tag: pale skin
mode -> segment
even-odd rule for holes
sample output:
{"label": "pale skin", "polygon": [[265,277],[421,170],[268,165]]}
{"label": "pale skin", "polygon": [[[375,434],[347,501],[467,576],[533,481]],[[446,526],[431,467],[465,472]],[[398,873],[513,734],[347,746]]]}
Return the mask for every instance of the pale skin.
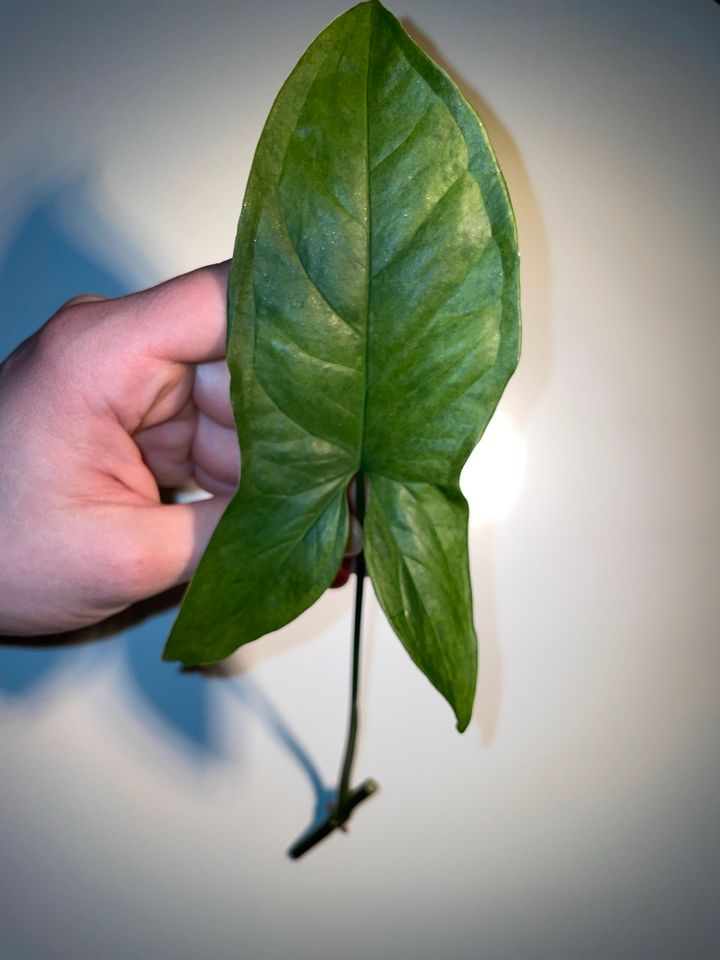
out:
{"label": "pale skin", "polygon": [[[205,267],[141,292],[113,300],[91,295],[76,297],[60,309],[39,332],[20,346],[0,367],[0,635],[27,636],[66,632],[97,623],[141,600],[188,581],[239,481],[240,455],[229,396],[229,374],[225,360],[227,263]],[[161,504],[158,487],[181,487],[193,480],[213,496],[191,503]],[[360,545],[350,542],[347,554],[356,553]]]}

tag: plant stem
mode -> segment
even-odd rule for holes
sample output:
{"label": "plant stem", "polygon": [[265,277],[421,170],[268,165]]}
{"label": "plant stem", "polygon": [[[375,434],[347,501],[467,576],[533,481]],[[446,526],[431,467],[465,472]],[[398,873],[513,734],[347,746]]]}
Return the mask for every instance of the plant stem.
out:
{"label": "plant stem", "polygon": [[[347,738],[341,771],[336,803],[332,806],[327,819],[312,831],[293,845],[288,852],[291,859],[297,859],[338,828],[342,829],[357,805],[377,791],[378,785],[373,779],[367,779],[354,789],[349,789],[356,746],[359,721],[358,695],[359,689],[362,614],[365,573],[364,555],[361,550],[356,560],[356,586],[354,615],[351,690],[351,698]],[[359,473],[356,478],[356,518],[363,527],[365,510],[365,487],[363,474]]]}
{"label": "plant stem", "polygon": [[[356,587],[354,617],[351,692],[351,699],[347,740],[339,785],[337,807],[339,815],[343,810],[347,801],[356,745],[359,718],[358,699],[360,664],[362,612],[365,571],[364,555],[362,550],[356,559]],[[362,526],[364,516],[364,485],[361,474],[357,476],[357,517]]]}

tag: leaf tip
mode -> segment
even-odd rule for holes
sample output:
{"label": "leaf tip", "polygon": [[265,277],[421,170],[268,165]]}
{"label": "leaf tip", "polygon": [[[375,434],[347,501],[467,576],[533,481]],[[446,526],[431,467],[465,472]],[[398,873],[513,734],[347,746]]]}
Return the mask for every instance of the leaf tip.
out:
{"label": "leaf tip", "polygon": [[465,714],[466,713],[461,714],[459,713],[455,715],[457,719],[456,726],[458,733],[464,733],[469,725],[471,718],[471,713]]}
{"label": "leaf tip", "polygon": [[459,733],[464,733],[467,729],[472,719],[475,689],[473,683],[473,688],[469,695],[465,695],[457,698],[452,704],[456,719],[456,728]]}

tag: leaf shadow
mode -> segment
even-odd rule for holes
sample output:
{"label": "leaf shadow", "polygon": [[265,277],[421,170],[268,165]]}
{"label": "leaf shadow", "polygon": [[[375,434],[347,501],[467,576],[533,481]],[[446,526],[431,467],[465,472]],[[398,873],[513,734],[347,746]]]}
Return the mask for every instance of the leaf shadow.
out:
{"label": "leaf shadow", "polygon": [[[520,363],[501,401],[502,407],[520,431],[526,431],[549,380],[552,361],[552,278],[549,240],[538,199],[520,150],[509,130],[486,100],[445,58],[433,40],[420,29],[412,18],[404,17],[401,21],[409,35],[448,74],[480,117],[489,137],[508,186],[518,226],[519,244],[522,252],[521,281],[523,316],[523,343]],[[471,565],[479,646],[478,693],[474,715],[480,730],[483,746],[490,746],[496,735],[502,703],[503,660],[497,634],[492,557],[493,542],[492,527],[485,526],[480,530],[473,531],[471,539]]]}
{"label": "leaf shadow", "polygon": [[337,792],[336,787],[325,784],[318,767],[307,750],[278,709],[254,679],[239,655],[202,670],[207,676],[224,678],[232,681],[226,687],[254,716],[273,736],[308,779],[314,793],[314,808],[312,818],[307,830],[312,830],[327,818],[329,808],[336,798]]}

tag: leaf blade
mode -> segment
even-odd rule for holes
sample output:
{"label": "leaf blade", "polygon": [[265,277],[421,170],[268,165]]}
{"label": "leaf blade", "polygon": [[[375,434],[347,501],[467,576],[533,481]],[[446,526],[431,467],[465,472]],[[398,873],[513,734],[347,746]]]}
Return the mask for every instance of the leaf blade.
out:
{"label": "leaf blade", "polygon": [[[393,16],[374,0],[354,7],[328,27],[307,51],[279,94],[258,146],[241,217],[230,280],[228,360],[243,460],[240,489],[203,558],[166,648],[165,658],[200,663],[292,620],[326,589],[339,566],[348,520],[344,491],[353,474],[362,469],[372,489],[366,520],[367,566],[383,608],[412,658],[452,705],[461,730],[469,720],[476,674],[476,650],[467,557],[467,507],[456,482],[462,465],[482,433],[516,363],[519,347],[517,244],[509,200],[493,154],[477,117],[446,75],[409,39]],[[203,620],[215,582],[224,599],[210,623]],[[315,530],[285,557],[288,531]],[[284,556],[285,574],[279,587],[271,565]],[[203,625],[223,638],[221,643],[198,638]],[[222,572],[226,563],[250,577],[247,590],[242,575]],[[258,529],[245,513],[267,518]]]}
{"label": "leaf blade", "polygon": [[[349,522],[345,489],[358,464],[361,439],[362,372],[365,347],[360,318],[367,292],[361,288],[362,304],[349,303],[311,247],[299,242],[298,226],[308,214],[308,192],[292,191],[292,155],[302,151],[302,132],[313,127],[306,108],[314,87],[320,97],[348,90],[337,78],[338,51],[360,42],[369,25],[368,11],[358,7],[329,26],[308,49],[278,95],[257,148],[239,225],[228,289],[228,363],[231,373],[231,392],[242,454],[242,471],[239,491],[217,528],[193,578],[165,649],[164,658],[195,666],[227,655],[240,645],[290,622],[326,590],[340,565]],[[323,530],[320,545],[300,538],[299,551],[291,564],[281,553],[288,529]],[[346,274],[357,256],[351,249],[345,267],[334,261],[334,272]],[[344,222],[347,213],[341,203],[330,206],[330,213]],[[312,496],[327,489],[329,502]],[[317,274],[309,262],[318,261]]]}
{"label": "leaf blade", "polygon": [[453,707],[460,732],[466,728],[470,720],[477,673],[477,648],[472,620],[471,592],[467,556],[467,505],[458,488],[446,488],[426,483],[404,483],[374,474],[365,521],[365,552],[368,569],[380,603],[390,623],[414,662]]}

